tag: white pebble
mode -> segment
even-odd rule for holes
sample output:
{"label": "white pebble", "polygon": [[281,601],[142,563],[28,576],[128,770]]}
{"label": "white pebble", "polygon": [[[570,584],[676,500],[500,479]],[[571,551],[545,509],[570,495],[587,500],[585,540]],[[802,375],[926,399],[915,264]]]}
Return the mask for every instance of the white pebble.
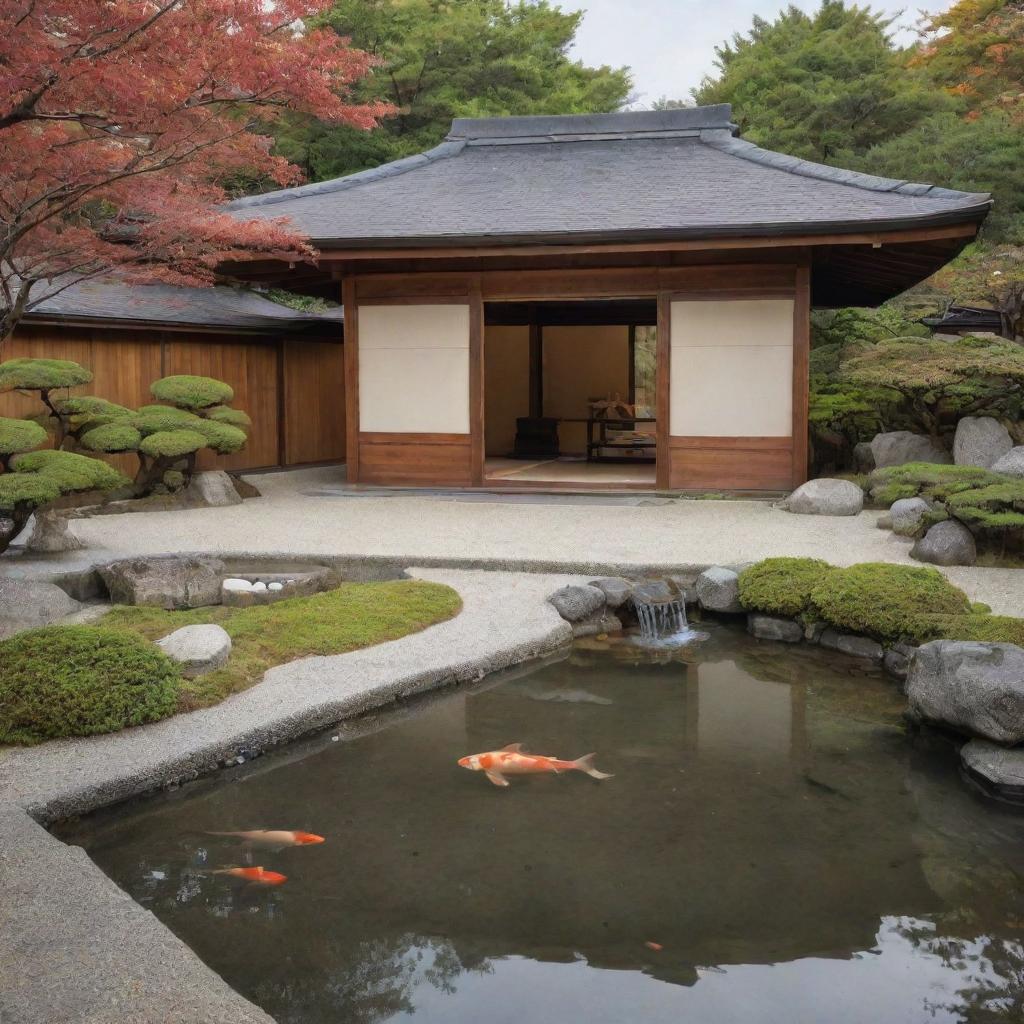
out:
{"label": "white pebble", "polygon": [[283,585],[279,582],[272,582],[268,585],[267,589],[275,592],[283,590]]}
{"label": "white pebble", "polygon": [[237,578],[226,578],[222,584],[222,589],[228,591],[248,591],[253,589],[253,584],[248,580]]}
{"label": "white pebble", "polygon": [[261,581],[259,581],[252,584],[251,589],[254,592],[265,592],[267,588],[266,584]]}

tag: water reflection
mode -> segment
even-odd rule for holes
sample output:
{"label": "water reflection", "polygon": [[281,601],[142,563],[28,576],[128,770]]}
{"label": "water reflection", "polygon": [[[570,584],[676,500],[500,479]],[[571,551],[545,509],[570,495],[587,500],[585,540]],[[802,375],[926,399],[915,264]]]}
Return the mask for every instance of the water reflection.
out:
{"label": "water reflection", "polygon": [[[894,684],[859,663],[810,649],[791,650],[713,626],[704,645],[659,653],[596,642],[578,645],[569,659],[472,694],[450,694],[372,734],[260,761],[228,783],[204,783],[86,823],[69,836],[233,984],[283,1022],[385,1022],[415,1012],[418,1020],[653,1021],[1014,1021],[1021,1020],[1024,828],[1015,813],[983,803],[959,785],[948,747],[909,743],[898,725],[902,700]],[[518,778],[504,791],[454,765],[460,755],[519,741],[535,751],[572,758],[594,749],[615,779],[599,785],[582,776]],[[324,846],[263,855],[262,864],[289,875],[287,885],[267,892],[202,873],[239,857],[237,844],[203,834],[209,829],[302,828],[330,837]]]}

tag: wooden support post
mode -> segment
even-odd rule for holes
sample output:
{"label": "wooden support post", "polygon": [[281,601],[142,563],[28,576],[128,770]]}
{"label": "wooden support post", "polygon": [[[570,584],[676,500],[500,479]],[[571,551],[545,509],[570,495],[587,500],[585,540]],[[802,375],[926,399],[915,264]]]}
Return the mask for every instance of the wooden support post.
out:
{"label": "wooden support post", "polygon": [[656,401],[656,486],[658,490],[667,490],[671,486],[670,413],[671,337],[670,333],[671,311],[671,302],[669,293],[661,292],[657,298],[656,377],[655,383]]}
{"label": "wooden support post", "polygon": [[358,308],[355,277],[347,276],[342,283],[342,295],[344,311],[344,387],[346,418],[346,447],[347,481],[352,484],[359,482],[359,396],[358,375],[359,371],[358,356]]}
{"label": "wooden support post", "polygon": [[543,416],[543,329],[538,320],[538,313],[536,305],[532,302],[529,306],[529,416],[535,419]]}
{"label": "wooden support post", "polygon": [[806,481],[808,476],[808,433],[809,387],[810,315],[811,288],[809,264],[797,267],[794,307],[792,422],[792,486],[797,487]]}
{"label": "wooden support post", "polygon": [[470,281],[469,302],[469,389],[471,481],[473,486],[483,486],[486,453],[485,446],[485,413],[484,368],[485,345],[484,334],[484,312],[480,276],[475,274]]}

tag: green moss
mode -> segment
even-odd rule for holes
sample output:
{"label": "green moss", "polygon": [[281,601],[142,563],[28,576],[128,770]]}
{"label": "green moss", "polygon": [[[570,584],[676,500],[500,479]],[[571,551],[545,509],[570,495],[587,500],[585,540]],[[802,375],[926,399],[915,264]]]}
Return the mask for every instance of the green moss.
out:
{"label": "green moss", "polygon": [[79,386],[92,381],[92,373],[76,363],[68,360],[48,359],[17,358],[0,363],[0,392],[18,389],[25,390],[47,390]]}
{"label": "green moss", "polygon": [[176,711],[179,701],[180,675],[178,665],[151,644],[127,632],[86,626],[44,627],[25,632],[0,643],[0,742],[27,744],[58,737],[94,735],[158,720]]}
{"label": "green moss", "polygon": [[199,418],[192,413],[172,407],[160,405],[148,405],[140,408],[132,418],[132,424],[145,435],[163,431],[168,431],[191,427]]}
{"label": "green moss", "polygon": [[20,504],[27,504],[34,508],[55,500],[61,495],[61,489],[55,481],[39,475],[8,472],[0,475],[0,512],[10,512]]}
{"label": "green moss", "polygon": [[201,434],[191,429],[177,429],[165,431],[159,431],[143,438],[139,445],[139,450],[152,457],[165,457],[169,458],[180,457],[191,454],[206,446],[206,438]]}
{"label": "green moss", "polygon": [[1007,478],[980,467],[948,465],[927,463],[908,463],[904,465],[876,469],[870,474],[868,482],[872,500],[878,504],[888,506],[898,499],[919,496],[931,501],[944,501],[953,494],[1001,482]]}
{"label": "green moss", "polygon": [[1024,646],[1024,619],[973,611],[966,615],[935,615],[925,614],[917,616],[910,622],[906,635],[908,640],[918,644],[938,639],[990,642],[1004,642]]}
{"label": "green moss", "polygon": [[184,474],[176,470],[168,470],[163,475],[162,482],[168,491],[176,491],[182,488],[185,481]]}
{"label": "green moss", "polygon": [[0,457],[29,451],[44,443],[47,439],[47,431],[39,424],[30,420],[23,420],[0,417]]}
{"label": "green moss", "polygon": [[228,403],[234,398],[233,389],[225,383],[215,379],[201,376],[176,375],[162,378],[154,382],[150,389],[155,398],[185,409],[203,409]]}
{"label": "green moss", "polygon": [[807,558],[780,557],[767,559],[749,567],[740,574],[739,581],[740,600],[744,608],[768,614],[796,617],[809,607],[811,591],[834,571],[833,567],[823,561]]}
{"label": "green moss", "polygon": [[247,441],[247,434],[242,430],[228,424],[205,419],[197,418],[197,422],[188,428],[203,436],[207,446],[220,454],[229,454],[238,451],[243,448]]}
{"label": "green moss", "polygon": [[1005,529],[1024,528],[1024,479],[1004,477],[991,473],[999,482],[954,494],[948,498],[946,504],[950,514],[970,526],[976,526],[982,529]]}
{"label": "green moss", "polygon": [[39,475],[56,484],[62,493],[91,490],[108,490],[127,484],[128,480],[114,468],[97,459],[65,451],[41,450],[18,455],[12,462],[15,475]]}
{"label": "green moss", "polygon": [[937,569],[877,563],[863,563],[848,568],[836,569],[811,590],[810,605],[820,619],[841,630],[867,635],[883,641],[893,641],[916,634],[921,616],[966,616],[971,608],[965,593],[952,585]]}
{"label": "green moss", "polygon": [[244,430],[248,430],[252,424],[251,418],[243,411],[225,406],[218,406],[204,411],[205,418],[216,422],[226,424]]}
{"label": "green moss", "polygon": [[81,445],[92,451],[108,453],[128,452],[137,450],[142,438],[141,433],[129,423],[115,420],[115,421],[96,426],[83,433],[80,439]]}
{"label": "green moss", "polygon": [[270,667],[306,656],[339,654],[403,636],[454,616],[462,607],[458,594],[448,586],[416,580],[403,580],[378,583],[347,583],[321,594],[284,600],[268,605],[249,608],[212,607],[178,612],[136,606],[114,608],[99,622],[103,628],[131,631],[149,639],[157,639],[185,625],[212,622],[221,625],[230,635],[234,646],[227,666],[184,684],[184,707],[196,707],[213,703],[258,681]]}

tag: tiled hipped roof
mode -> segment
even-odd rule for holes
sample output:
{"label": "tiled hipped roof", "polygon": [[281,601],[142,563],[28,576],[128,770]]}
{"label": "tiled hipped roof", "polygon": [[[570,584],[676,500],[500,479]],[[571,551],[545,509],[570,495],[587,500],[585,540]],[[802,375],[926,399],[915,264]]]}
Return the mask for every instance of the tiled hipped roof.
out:
{"label": "tiled hipped roof", "polygon": [[981,220],[990,205],[990,197],[850,172],[766,151],[736,137],[729,104],[680,110],[596,115],[456,119],[444,144],[428,152],[343,178],[237,200],[228,208],[245,218],[286,217],[321,248],[585,241],[856,232]]}

